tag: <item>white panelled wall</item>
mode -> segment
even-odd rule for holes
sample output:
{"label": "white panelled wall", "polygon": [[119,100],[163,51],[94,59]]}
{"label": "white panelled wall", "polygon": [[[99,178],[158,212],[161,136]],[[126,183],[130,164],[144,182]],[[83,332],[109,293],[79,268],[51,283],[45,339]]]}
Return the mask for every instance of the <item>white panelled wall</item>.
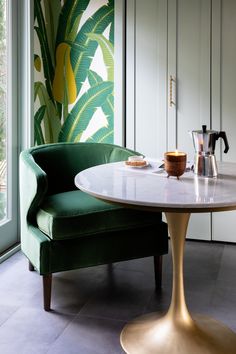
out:
{"label": "white panelled wall", "polygon": [[[216,150],[217,158],[226,161],[236,162],[236,92],[235,88],[236,78],[236,0],[148,0],[148,4],[141,0],[127,0],[126,51],[126,146],[137,150],[150,157],[158,158],[163,157],[164,152],[169,150],[178,149],[187,152],[189,160],[193,159],[194,150],[192,140],[188,131],[199,129],[205,123],[209,129],[226,131],[230,147],[228,154],[223,154],[221,144],[218,140]],[[192,215],[188,231],[188,237],[196,239],[215,240],[236,242],[236,211],[219,213]]]}
{"label": "white panelled wall", "polygon": [[[213,26],[215,36],[213,44],[214,56],[212,57],[213,73],[215,73],[213,85],[215,89],[212,96],[212,106],[216,113],[212,115],[212,121],[216,125],[216,129],[221,129],[227,132],[230,149],[228,153],[224,154],[221,148],[221,158],[223,161],[236,162],[236,91],[235,87],[236,79],[236,0],[218,0],[213,2],[215,6],[213,14]],[[231,212],[213,213],[212,218],[213,231],[212,234],[214,240],[221,240],[225,241],[236,242],[236,210]]]}

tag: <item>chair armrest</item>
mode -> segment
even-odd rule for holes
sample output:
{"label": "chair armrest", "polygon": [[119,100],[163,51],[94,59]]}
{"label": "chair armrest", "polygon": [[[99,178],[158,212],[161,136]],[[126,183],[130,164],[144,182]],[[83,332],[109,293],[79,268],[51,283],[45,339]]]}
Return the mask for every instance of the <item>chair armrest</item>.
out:
{"label": "chair armrest", "polygon": [[47,175],[39,166],[35,161],[29,150],[24,150],[20,155],[20,203],[21,221],[21,225],[25,227],[28,222],[35,224],[35,215],[38,208],[46,193],[48,188]]}

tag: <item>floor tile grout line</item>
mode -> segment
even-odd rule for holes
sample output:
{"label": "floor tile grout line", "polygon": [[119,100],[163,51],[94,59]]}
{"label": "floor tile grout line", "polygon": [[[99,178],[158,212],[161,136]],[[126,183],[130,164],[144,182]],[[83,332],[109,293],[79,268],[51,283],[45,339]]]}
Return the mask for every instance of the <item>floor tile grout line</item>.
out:
{"label": "floor tile grout line", "polygon": [[48,350],[44,353],[46,354],[48,353],[52,346],[65,331],[69,326],[74,321],[76,317],[76,315],[70,317],[73,317],[65,326],[60,333],[61,334],[58,334],[55,338],[50,344]]}
{"label": "floor tile grout line", "polygon": [[8,319],[9,321],[10,319],[21,307],[21,305],[20,305],[15,309],[16,310],[12,312],[9,317],[5,318],[7,319],[5,320],[0,324],[0,329],[6,322],[7,324]]}
{"label": "floor tile grout line", "polygon": [[[79,317],[90,318],[93,318],[99,320],[99,319],[103,320],[107,320],[117,322],[126,323],[130,320],[126,319],[122,319],[111,317],[104,316],[100,316],[84,314],[80,314],[79,316],[77,314],[76,319],[79,319]],[[136,317],[139,315],[138,313]]]}

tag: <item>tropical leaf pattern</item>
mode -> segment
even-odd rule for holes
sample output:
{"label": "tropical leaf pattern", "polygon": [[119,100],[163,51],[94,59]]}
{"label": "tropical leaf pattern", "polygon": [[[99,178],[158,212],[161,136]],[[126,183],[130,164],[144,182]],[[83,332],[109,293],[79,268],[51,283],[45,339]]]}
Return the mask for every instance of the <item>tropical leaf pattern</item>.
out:
{"label": "tropical leaf pattern", "polygon": [[103,55],[104,62],[107,68],[107,76],[108,74],[107,80],[110,81],[114,81],[114,72],[113,68],[114,58],[114,50],[113,46],[103,35],[94,33],[90,33],[86,36],[90,39],[95,41],[100,45]]}
{"label": "tropical leaf pattern", "polygon": [[112,94],[108,96],[106,100],[102,106],[103,111],[106,115],[107,119],[107,125],[98,130],[96,133],[91,136],[91,140],[90,141],[96,142],[109,143],[113,144],[114,126],[113,120],[114,112],[114,97]]}
{"label": "tropical leaf pattern", "polygon": [[[77,87],[77,92],[79,93],[84,82],[87,76],[87,70],[89,69],[97,48],[98,47],[98,43],[89,39],[87,35],[89,33],[95,33],[100,34],[104,32],[105,30],[111,23],[114,18],[114,6],[107,5],[100,8],[93,16],[89,18],[83,26],[82,26],[75,39],[76,45],[72,45],[71,56],[72,64],[76,79]],[[77,45],[79,45],[85,49],[82,51],[78,50]]]}
{"label": "tropical leaf pattern", "polygon": [[58,140],[58,136],[61,128],[61,124],[59,115],[55,106],[52,102],[44,85],[42,82],[35,82],[34,87],[34,101],[38,100],[40,105],[41,106],[45,106],[44,116],[40,122],[42,126],[42,131],[44,131],[44,142],[47,143]]}
{"label": "tropical leaf pattern", "polygon": [[61,141],[87,141],[114,143],[114,0],[75,0],[71,1],[57,0],[34,0],[35,34],[37,38],[34,55],[35,81],[34,91],[35,111],[34,121],[35,127],[35,144],[51,143]]}
{"label": "tropical leaf pattern", "polygon": [[38,110],[35,115],[35,134],[34,139],[35,137],[35,143],[38,145],[44,144],[45,142],[41,126],[41,123],[43,119],[45,112],[46,108],[45,104],[38,109]]}
{"label": "tropical leaf pattern", "polygon": [[56,101],[63,103],[65,99],[66,102],[73,103],[76,99],[76,85],[74,73],[72,69],[70,58],[70,52],[71,48],[67,43],[63,43],[63,42],[58,45],[56,53],[56,67],[54,79],[53,84],[53,95]]}
{"label": "tropical leaf pattern", "polygon": [[59,138],[60,141],[79,141],[79,137],[80,137],[87,127],[90,120],[96,110],[98,106],[102,104],[113,90],[113,83],[107,82],[101,82],[96,85],[92,86],[80,99],[74,107],[68,117],[61,131]]}
{"label": "tropical leaf pattern", "polygon": [[58,18],[60,13],[61,8],[61,4],[60,0],[54,0],[52,1],[44,0],[45,16],[45,24],[46,30],[49,49],[53,64],[54,65],[55,65],[54,58],[55,42],[58,22]]}

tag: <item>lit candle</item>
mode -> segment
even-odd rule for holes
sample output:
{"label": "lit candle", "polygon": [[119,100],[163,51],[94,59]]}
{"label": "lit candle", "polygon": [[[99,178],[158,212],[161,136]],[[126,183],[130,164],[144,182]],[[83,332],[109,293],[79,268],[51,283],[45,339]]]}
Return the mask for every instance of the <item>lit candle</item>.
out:
{"label": "lit candle", "polygon": [[186,168],[187,154],[183,152],[178,152],[180,151],[176,150],[173,152],[166,152],[164,155],[164,159],[165,169],[168,175],[167,177],[172,176],[174,176],[178,178],[183,174]]}
{"label": "lit candle", "polygon": [[180,152],[177,150],[173,151],[175,152],[166,152],[165,155],[167,154],[169,156],[186,156],[186,153],[182,152]]}

